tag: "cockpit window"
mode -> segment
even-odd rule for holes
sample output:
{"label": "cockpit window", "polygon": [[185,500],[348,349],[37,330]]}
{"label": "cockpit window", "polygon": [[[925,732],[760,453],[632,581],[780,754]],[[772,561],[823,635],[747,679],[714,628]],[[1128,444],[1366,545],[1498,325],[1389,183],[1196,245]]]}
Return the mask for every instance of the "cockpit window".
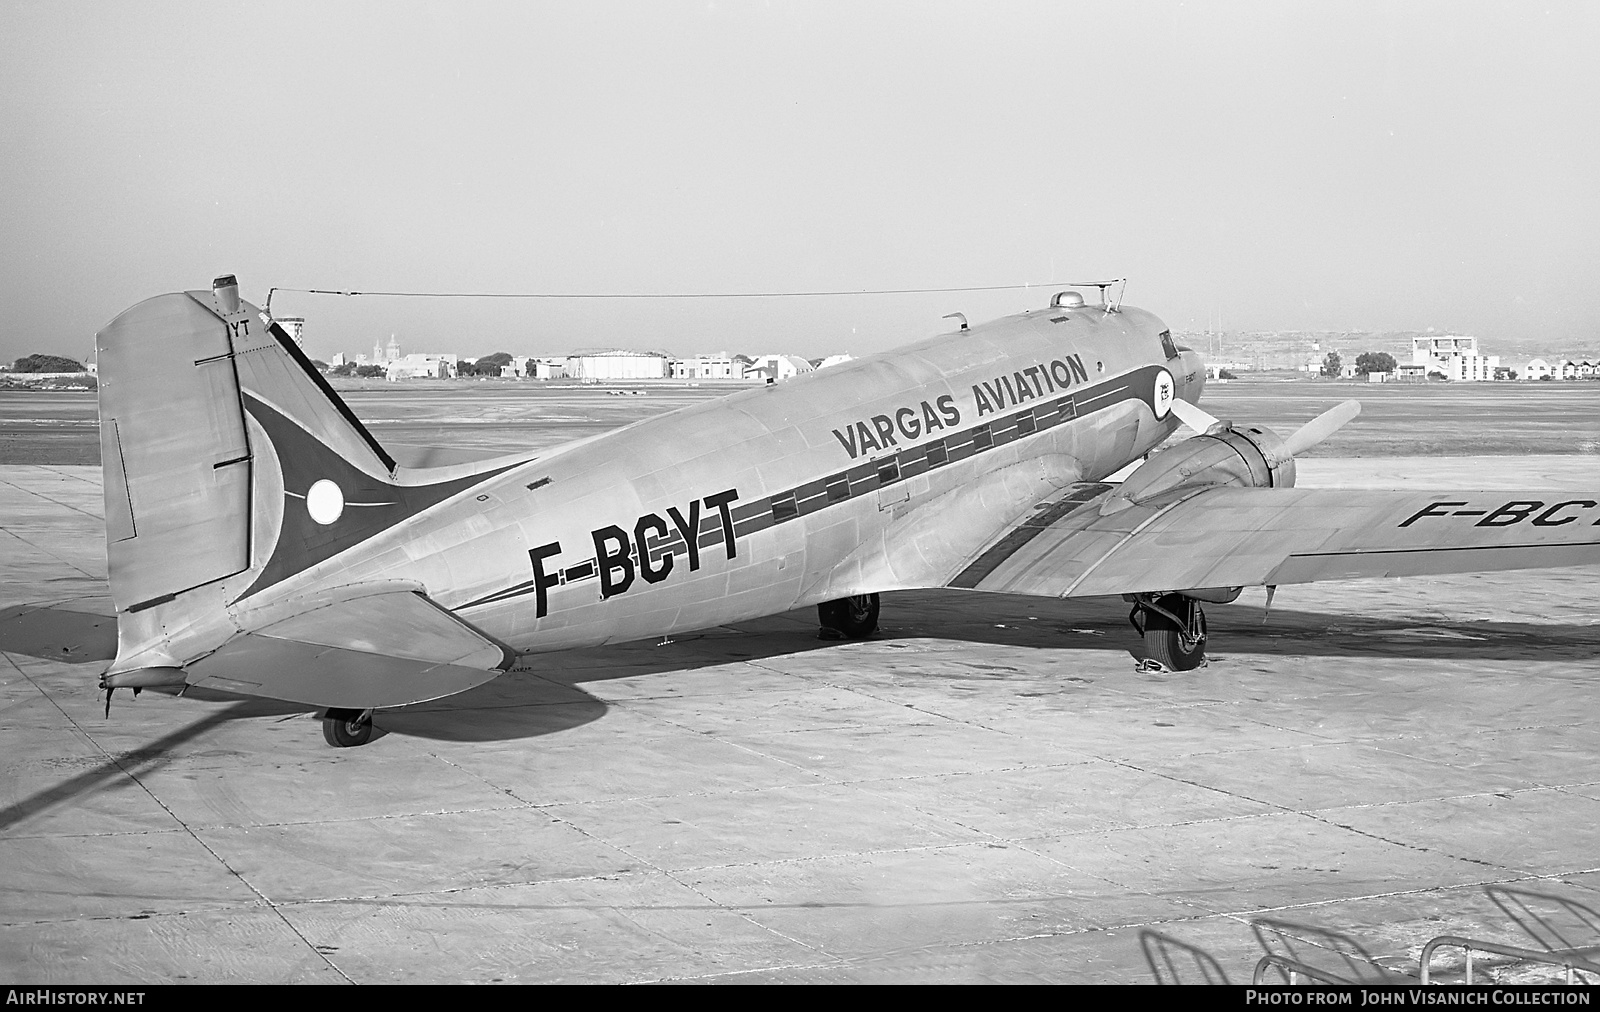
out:
{"label": "cockpit window", "polygon": [[1170,360],[1178,357],[1179,353],[1173,341],[1169,330],[1161,332],[1159,336],[1166,358]]}

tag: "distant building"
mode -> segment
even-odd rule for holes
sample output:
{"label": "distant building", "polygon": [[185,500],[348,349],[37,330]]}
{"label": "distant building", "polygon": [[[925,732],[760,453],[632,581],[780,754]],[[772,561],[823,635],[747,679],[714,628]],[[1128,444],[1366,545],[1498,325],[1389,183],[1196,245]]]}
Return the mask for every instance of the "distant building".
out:
{"label": "distant building", "polygon": [[384,365],[402,358],[401,349],[398,343],[396,335],[392,333],[387,346],[379,342],[375,342],[372,359],[372,364]]}
{"label": "distant building", "polygon": [[746,368],[744,374],[747,379],[757,376],[764,380],[783,381],[803,373],[811,372],[815,370],[809,361],[798,356],[770,354],[755,357],[752,365]]}
{"label": "distant building", "polygon": [[342,352],[334,354],[330,360],[330,367],[336,367],[341,366],[347,363],[346,355]]}
{"label": "distant building", "polygon": [[540,357],[530,359],[528,365],[529,375],[538,380],[563,379],[567,377],[566,358],[554,358]]}
{"label": "distant building", "polygon": [[1476,337],[1456,335],[1425,335],[1413,338],[1412,366],[1424,366],[1427,373],[1442,373],[1446,378],[1457,381],[1492,381],[1500,361],[1498,356],[1484,356],[1479,353]]}
{"label": "distant building", "polygon": [[1530,360],[1522,376],[1524,380],[1538,381],[1552,376],[1554,371],[1548,362],[1540,358]]}
{"label": "distant building", "polygon": [[669,374],[671,378],[695,380],[712,379],[724,380],[742,378],[742,367],[736,364],[733,358],[725,354],[710,354],[681,359],[672,359],[669,363]]}
{"label": "distant building", "polygon": [[668,357],[658,352],[647,352],[613,349],[613,350],[580,352],[566,358],[566,371],[569,378],[594,381],[646,379],[667,379]]}
{"label": "distant building", "polygon": [[1396,365],[1395,376],[1396,380],[1407,380],[1422,381],[1426,380],[1428,373],[1428,366],[1423,364],[1402,363]]}
{"label": "distant building", "polygon": [[1583,360],[1565,360],[1560,363],[1559,370],[1560,378],[1564,380],[1591,379],[1600,377],[1600,362],[1585,359]]}
{"label": "distant building", "polygon": [[513,356],[512,361],[501,367],[501,378],[525,378],[528,374],[531,359],[527,356]]}
{"label": "distant building", "polygon": [[822,369],[845,363],[853,360],[853,356],[846,354],[838,354],[823,358],[816,366],[817,369]]}
{"label": "distant building", "polygon": [[304,348],[303,333],[306,319],[297,317],[276,317],[272,320],[281,327],[295,343],[297,347]]}
{"label": "distant building", "polygon": [[441,355],[425,354],[412,354],[385,362],[386,378],[390,381],[397,381],[407,379],[440,379],[455,378],[458,373],[459,356],[452,354]]}

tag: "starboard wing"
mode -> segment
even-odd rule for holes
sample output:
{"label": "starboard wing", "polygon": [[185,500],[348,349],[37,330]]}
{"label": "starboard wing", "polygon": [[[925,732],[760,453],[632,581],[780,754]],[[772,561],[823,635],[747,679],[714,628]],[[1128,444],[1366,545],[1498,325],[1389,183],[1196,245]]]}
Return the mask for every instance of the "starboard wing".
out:
{"label": "starboard wing", "polygon": [[1031,515],[1002,529],[982,550],[953,568],[947,587],[1058,597],[1077,597],[1313,582],[1328,580],[1600,564],[1600,493],[1433,492],[1217,487],[1184,490],[1139,504],[1116,498],[1115,485],[1078,485],[1035,507]]}

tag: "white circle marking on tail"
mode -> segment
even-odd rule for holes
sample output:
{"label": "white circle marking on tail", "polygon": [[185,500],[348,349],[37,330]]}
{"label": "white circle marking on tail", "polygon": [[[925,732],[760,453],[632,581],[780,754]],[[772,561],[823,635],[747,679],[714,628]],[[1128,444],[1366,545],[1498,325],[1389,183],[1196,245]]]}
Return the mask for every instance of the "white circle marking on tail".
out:
{"label": "white circle marking on tail", "polygon": [[306,496],[306,504],[309,515],[317,524],[326,525],[334,523],[342,514],[345,504],[345,500],[342,491],[336,483],[326,478],[313,483]]}

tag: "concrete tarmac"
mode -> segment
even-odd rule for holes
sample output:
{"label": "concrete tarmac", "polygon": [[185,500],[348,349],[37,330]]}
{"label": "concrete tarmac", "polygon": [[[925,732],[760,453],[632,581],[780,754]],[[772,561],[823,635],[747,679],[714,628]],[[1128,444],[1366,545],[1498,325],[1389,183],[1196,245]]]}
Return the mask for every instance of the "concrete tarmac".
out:
{"label": "concrete tarmac", "polygon": [[[819,642],[812,613],[798,612],[685,637],[529,658],[517,670],[465,695],[378,715],[382,736],[363,748],[331,750],[304,708],[259,701],[117,694],[108,720],[94,682],[116,646],[106,587],[99,468],[13,466],[0,468],[0,973],[8,983],[321,982],[1244,982],[1269,951],[1360,981],[1415,974],[1422,944],[1446,932],[1544,950],[1600,948],[1600,570],[1589,568],[1283,587],[1265,624],[1260,589],[1209,611],[1211,664],[1187,675],[1138,673],[1125,605],[937,592],[886,595],[880,634],[867,642]],[[1597,489],[1594,456],[1302,460],[1301,485]],[[1446,979],[1462,965],[1456,950],[1436,961]]]}

